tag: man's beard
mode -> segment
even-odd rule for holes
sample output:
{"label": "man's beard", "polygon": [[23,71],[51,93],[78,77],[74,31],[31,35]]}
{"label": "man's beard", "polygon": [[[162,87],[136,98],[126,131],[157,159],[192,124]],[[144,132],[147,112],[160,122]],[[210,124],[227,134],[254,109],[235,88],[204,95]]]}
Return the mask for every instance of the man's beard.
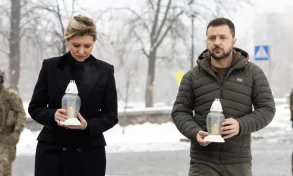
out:
{"label": "man's beard", "polygon": [[[232,51],[232,46],[226,53],[225,50],[219,47],[214,48],[211,52],[211,50],[208,50],[208,51],[211,56],[212,57],[216,60],[222,60],[226,58],[230,55]],[[223,51],[222,55],[217,56],[213,51],[218,49],[221,49]]]}

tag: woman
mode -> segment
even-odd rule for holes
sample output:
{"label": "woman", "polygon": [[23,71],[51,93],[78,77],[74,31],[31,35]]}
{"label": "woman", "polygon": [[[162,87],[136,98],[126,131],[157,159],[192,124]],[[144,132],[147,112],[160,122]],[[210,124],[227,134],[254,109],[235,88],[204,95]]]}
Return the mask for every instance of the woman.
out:
{"label": "woman", "polygon": [[[44,126],[38,137],[38,142],[35,159],[35,176],[105,176],[106,161],[105,148],[106,142],[102,133],[111,128],[118,122],[117,115],[117,95],[114,76],[114,66],[93,57],[91,54],[97,36],[96,27],[92,19],[85,16],[78,15],[73,17],[69,23],[65,33],[65,37],[70,51],[61,57],[57,57],[44,60],[42,66],[32,97],[28,110],[33,119]],[[75,80],[81,100],[81,105],[78,117],[82,125],[77,126],[69,126],[61,125],[61,122],[67,119],[65,110],[61,108],[61,101],[70,80]]]}

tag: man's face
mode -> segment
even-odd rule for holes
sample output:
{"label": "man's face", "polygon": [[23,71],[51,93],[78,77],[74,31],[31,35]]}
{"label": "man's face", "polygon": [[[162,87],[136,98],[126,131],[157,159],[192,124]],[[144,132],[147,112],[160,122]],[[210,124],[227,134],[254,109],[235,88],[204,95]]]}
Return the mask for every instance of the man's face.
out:
{"label": "man's face", "polygon": [[208,28],[207,33],[207,47],[209,52],[214,59],[219,60],[227,58],[231,53],[236,41],[236,39],[232,37],[232,35],[228,26],[229,25],[223,25],[219,26],[212,26]]}
{"label": "man's face", "polygon": [[94,44],[93,36],[86,35],[84,36],[75,36],[71,38],[68,42],[69,49],[74,59],[80,62],[82,62],[89,57],[92,51]]}

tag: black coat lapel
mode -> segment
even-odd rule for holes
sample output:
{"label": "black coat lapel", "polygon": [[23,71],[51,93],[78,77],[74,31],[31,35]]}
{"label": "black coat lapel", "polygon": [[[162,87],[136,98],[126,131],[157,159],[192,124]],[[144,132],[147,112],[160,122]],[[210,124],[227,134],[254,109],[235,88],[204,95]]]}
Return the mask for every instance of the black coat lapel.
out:
{"label": "black coat lapel", "polygon": [[89,95],[94,89],[97,85],[99,78],[101,74],[100,71],[101,71],[98,67],[98,60],[97,60],[91,56],[93,58],[88,58],[91,59],[85,66],[84,71],[79,88],[79,96],[80,96],[82,100],[86,100],[86,99]]}
{"label": "black coat lapel", "polygon": [[[95,59],[92,55],[87,62],[84,67],[84,71],[81,80],[80,85],[77,85],[78,87],[79,94],[80,98],[84,101],[90,94],[92,92],[99,82],[99,78],[101,75],[101,69],[99,69],[99,60]],[[71,53],[68,53],[61,57],[57,67],[55,68],[55,72],[58,82],[58,84],[62,94],[65,94],[65,91],[69,83],[72,78],[71,71],[70,62],[71,56],[67,55]]]}
{"label": "black coat lapel", "polygon": [[68,55],[70,53],[68,53],[61,57],[57,67],[56,67],[54,71],[55,71],[56,76],[59,87],[62,94],[65,94],[66,89],[72,77],[71,74],[70,62],[70,58],[69,60]]}
{"label": "black coat lapel", "polygon": [[55,71],[58,82],[59,87],[62,93],[65,94],[66,89],[70,81],[71,77],[71,72],[70,65],[68,64],[61,70],[57,68],[55,68]]}

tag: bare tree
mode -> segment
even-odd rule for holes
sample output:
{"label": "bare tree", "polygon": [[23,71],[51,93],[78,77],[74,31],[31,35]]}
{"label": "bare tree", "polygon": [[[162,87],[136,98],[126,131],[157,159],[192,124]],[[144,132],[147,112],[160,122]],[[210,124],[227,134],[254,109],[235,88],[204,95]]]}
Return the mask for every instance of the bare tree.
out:
{"label": "bare tree", "polygon": [[2,38],[6,39],[9,47],[1,49],[1,53],[7,54],[9,61],[8,75],[10,82],[10,86],[16,90],[18,90],[18,86],[20,75],[20,68],[22,55],[21,54],[21,42],[22,38],[26,35],[29,29],[35,30],[34,26],[30,26],[26,21],[35,21],[34,17],[29,16],[34,12],[34,6],[27,6],[30,2],[29,0],[23,1],[25,0],[10,0],[10,9],[4,6],[0,6],[1,11],[0,14],[4,24],[6,22],[5,19],[10,19],[7,21],[10,25],[10,29],[1,28],[0,34]]}
{"label": "bare tree", "polygon": [[123,100],[124,104],[123,118],[121,120],[120,125],[121,125],[123,129],[122,130],[123,136],[125,133],[125,128],[127,120],[126,114],[127,112],[128,104],[133,92],[133,86],[135,86],[135,76],[138,70],[138,60],[140,59],[136,59],[140,56],[136,56],[134,60],[131,56],[132,55],[139,55],[139,54],[135,49],[134,47],[135,43],[131,37],[132,36],[128,33],[116,33],[116,35],[113,41],[113,48],[115,50],[111,52],[115,55],[113,56],[118,59],[118,70],[122,71],[125,77],[125,82],[123,82],[123,88],[117,88],[117,92],[120,99]]}
{"label": "bare tree", "polygon": [[[42,54],[46,49],[55,47],[61,55],[66,52],[66,47],[64,39],[64,28],[63,24],[65,20],[63,13],[71,15],[65,16],[67,21],[74,11],[74,6],[75,0],[72,0],[72,8],[69,10],[66,9],[65,1],[55,0],[56,5],[52,5],[46,1],[37,4],[30,0],[6,0],[8,1],[0,5],[0,9],[1,23],[10,23],[10,29],[1,28],[0,31],[1,38],[6,39],[9,48],[2,47],[0,51],[8,56],[9,60],[8,77],[10,82],[10,86],[18,91],[18,87],[20,75],[20,68],[21,62],[26,56],[30,58],[34,54],[38,56]],[[11,8],[7,8],[9,1]],[[31,52],[22,52],[22,50],[27,51],[33,51]],[[35,63],[39,63],[39,59],[37,59]],[[51,18],[53,15],[57,20]],[[50,34],[53,34],[50,40]],[[41,57],[33,57],[34,59]],[[23,40],[25,43],[21,44]],[[50,42],[50,44],[46,44]],[[49,40],[51,41],[44,41]]]}
{"label": "bare tree", "polygon": [[[126,10],[132,14],[132,17],[128,20],[129,28],[132,34],[141,45],[141,50],[148,60],[148,65],[146,85],[145,96],[145,103],[146,107],[153,107],[154,90],[155,70],[156,61],[159,57],[158,55],[158,51],[174,26],[174,25],[179,18],[184,12],[182,8],[173,4],[172,5],[172,0],[163,1],[165,0],[146,0],[147,8],[141,12],[135,10],[130,8],[123,8],[123,10]],[[190,0],[189,3],[193,3],[193,0]]]}
{"label": "bare tree", "polygon": [[135,74],[137,71],[137,67],[132,68],[134,69],[124,70],[124,71],[126,79],[125,86],[125,91],[123,96],[123,93],[119,90],[121,89],[117,89],[118,96],[124,101],[123,114],[123,118],[120,124],[123,128],[122,132],[123,136],[125,133],[126,119],[127,118],[126,115],[127,110],[129,101],[130,98],[132,93],[131,92],[132,87],[133,83],[133,79]]}
{"label": "bare tree", "polygon": [[10,86],[15,89],[18,90],[18,86],[20,71],[20,32],[21,8],[21,4],[20,0],[12,0],[11,3],[11,12],[10,23],[9,52],[9,70]]}
{"label": "bare tree", "polygon": [[66,42],[64,38],[65,28],[64,23],[72,16],[75,11],[75,6],[76,0],[72,0],[70,6],[71,4],[71,6],[70,10],[66,9],[67,5],[65,0],[55,0],[55,4],[50,1],[43,1],[40,3],[38,3],[38,9],[48,14],[48,17],[46,26],[50,27],[44,30],[46,30],[48,34],[51,34],[51,44],[47,47],[54,47],[58,52],[61,56],[67,52],[66,47]]}
{"label": "bare tree", "polygon": [[[207,15],[216,17],[222,11],[218,9],[220,9],[229,6],[224,1],[214,0],[215,8],[210,10],[210,4],[205,4],[200,1],[192,0],[188,0],[184,5],[179,5],[178,1],[170,0],[145,0],[144,10],[140,11],[130,8],[121,8],[117,10],[124,10],[128,11],[131,15],[128,20],[129,28],[133,36],[140,43],[142,54],[147,57],[148,62],[148,66],[146,83],[145,98],[145,103],[146,107],[152,107],[154,102],[154,95],[155,85],[154,85],[156,69],[156,62],[159,58],[163,58],[168,60],[172,59],[172,55],[176,54],[176,49],[171,50],[171,55],[165,56],[168,55],[159,56],[164,47],[164,44],[169,43],[175,43],[178,38],[183,39],[183,45],[187,43],[185,42],[186,37],[181,31],[186,31],[186,24],[182,21],[181,16],[186,13],[188,7],[192,5],[197,7],[196,9],[192,9],[198,14],[197,20],[201,15],[202,19],[206,19]],[[229,7],[233,8],[234,6],[230,2]],[[208,13],[204,12],[202,9],[206,10]],[[236,0],[230,0],[231,2]],[[241,0],[244,1],[249,1],[247,0]]]}

